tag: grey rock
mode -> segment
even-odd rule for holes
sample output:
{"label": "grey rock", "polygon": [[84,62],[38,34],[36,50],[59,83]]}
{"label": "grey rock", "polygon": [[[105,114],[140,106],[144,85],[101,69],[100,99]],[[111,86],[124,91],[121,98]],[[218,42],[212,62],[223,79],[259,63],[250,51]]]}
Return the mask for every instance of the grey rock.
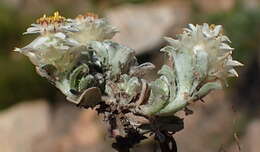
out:
{"label": "grey rock", "polygon": [[248,125],[246,136],[245,134],[245,136],[244,145],[247,150],[245,151],[252,152],[259,152],[260,148],[259,142],[260,140],[260,120],[256,120],[252,122]]}
{"label": "grey rock", "polygon": [[145,52],[156,48],[160,46],[164,41],[162,37],[170,34],[171,33],[170,29],[178,28],[178,25],[186,23],[189,16],[189,9],[185,3],[181,2],[168,2],[166,3],[157,3],[141,5],[129,5],[123,6],[116,8],[114,8],[106,12],[107,17],[113,26],[114,25],[119,28],[120,33],[115,36],[114,39],[115,41],[125,45],[136,50],[137,50],[137,54],[141,54]]}
{"label": "grey rock", "polygon": [[0,113],[0,152],[32,152],[32,144],[38,137],[47,132],[47,130],[49,123],[49,109],[46,101],[37,101],[30,103],[24,103],[14,106],[7,110]]}

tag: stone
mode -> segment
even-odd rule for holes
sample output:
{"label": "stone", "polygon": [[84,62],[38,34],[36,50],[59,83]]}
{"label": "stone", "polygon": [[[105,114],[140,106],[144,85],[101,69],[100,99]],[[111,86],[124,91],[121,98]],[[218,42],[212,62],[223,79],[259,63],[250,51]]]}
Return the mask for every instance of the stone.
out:
{"label": "stone", "polygon": [[32,152],[32,145],[33,141],[41,135],[46,133],[48,128],[49,122],[49,108],[47,102],[42,100],[37,101],[21,103],[1,112],[0,115],[0,152]]}
{"label": "stone", "polygon": [[259,152],[260,148],[260,143],[259,145],[260,137],[260,120],[258,119],[259,120],[255,120],[250,123],[247,128],[246,134],[244,138],[245,138],[244,143],[245,148],[248,149],[245,151],[252,152]]}
{"label": "stone", "polygon": [[228,11],[232,9],[235,5],[236,1],[234,0],[194,0],[194,4],[202,11],[208,13],[214,13],[222,11]]}
{"label": "stone", "polygon": [[[140,5],[124,5],[120,7],[111,9],[106,12],[106,15],[111,24],[117,27],[120,32],[114,37],[114,41],[118,42],[136,50],[138,54],[142,54],[146,52],[158,48],[164,43],[163,36],[169,36],[174,30],[179,29],[179,25],[186,23],[189,17],[189,8],[185,2],[173,1],[174,2],[156,3]],[[153,51],[159,51],[158,49]]]}
{"label": "stone", "polygon": [[43,134],[33,142],[33,150],[29,152],[63,152],[85,152],[86,150],[91,152],[112,151],[109,138],[105,139],[106,131],[100,119],[95,111],[90,109],[86,110],[87,109],[81,109],[72,104],[66,102],[61,100],[53,109],[51,118],[51,122],[49,125],[47,133]]}
{"label": "stone", "polygon": [[260,5],[260,0],[244,0],[245,7],[249,9],[258,9]]}
{"label": "stone", "polygon": [[[232,107],[226,97],[223,91],[213,91],[204,99],[205,103],[198,101],[193,105],[188,108],[194,111],[193,115],[184,116],[184,130],[181,131],[175,134],[176,139],[179,151],[191,152],[196,151],[203,152],[218,151],[222,145],[228,144],[229,140],[233,135],[233,128],[234,112],[232,111]],[[182,113],[178,115],[183,115],[184,111]]]}

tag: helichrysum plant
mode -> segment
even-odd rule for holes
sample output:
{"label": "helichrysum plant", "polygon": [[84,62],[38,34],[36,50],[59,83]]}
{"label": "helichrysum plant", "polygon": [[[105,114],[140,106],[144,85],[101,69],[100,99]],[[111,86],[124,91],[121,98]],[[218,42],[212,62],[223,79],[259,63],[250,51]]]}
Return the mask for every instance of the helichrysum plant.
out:
{"label": "helichrysum plant", "polygon": [[201,99],[213,90],[221,89],[227,85],[226,78],[239,76],[233,67],[242,66],[241,63],[232,59],[232,53],[233,49],[229,45],[230,41],[228,37],[223,34],[223,30],[221,25],[207,25],[209,24],[197,25],[189,24],[182,34],[178,35],[176,39],[166,37],[165,40],[170,44],[160,50],[167,55],[168,61],[161,68],[158,72],[158,78],[150,82],[144,78],[148,71],[154,69],[154,65],[151,63],[138,64],[134,50],[110,40],[118,31],[116,28],[109,24],[107,20],[90,13],[84,15],[80,15],[74,19],[68,19],[55,12],[53,16],[44,16],[37,20],[36,23],[31,25],[24,34],[35,34],[39,35],[36,39],[26,46],[22,48],[16,48],[15,51],[26,55],[36,67],[37,72],[43,77],[47,79],[61,91],[66,96],[68,100],[82,107],[88,108],[89,107],[93,108],[104,117],[111,127],[111,133],[116,141],[112,146],[119,151],[127,151],[135,144],[146,138],[146,136],[154,134],[157,141],[159,141],[162,151],[177,151],[176,148],[174,140],[170,134],[183,129],[183,120],[175,116],[176,112],[186,109],[189,104]]}

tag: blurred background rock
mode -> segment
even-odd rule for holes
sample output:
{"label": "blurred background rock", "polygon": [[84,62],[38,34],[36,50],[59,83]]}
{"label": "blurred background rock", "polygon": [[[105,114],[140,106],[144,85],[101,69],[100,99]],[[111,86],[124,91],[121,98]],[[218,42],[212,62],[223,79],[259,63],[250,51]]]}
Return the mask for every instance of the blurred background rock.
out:
{"label": "blurred background rock", "polygon": [[[58,9],[66,17],[74,17],[78,14],[88,12],[94,12],[106,17],[121,31],[113,40],[135,49],[140,62],[151,61],[160,68],[165,57],[159,54],[159,50],[165,43],[161,37],[166,36],[173,36],[181,32],[182,28],[188,23],[200,24],[205,22],[213,24],[220,24],[224,25],[225,32],[230,38],[235,49],[234,58],[244,63],[244,67],[239,69],[240,77],[229,81],[230,87],[222,91],[215,91],[205,98],[206,103],[199,102],[191,107],[195,114],[185,117],[182,112],[179,114],[185,118],[185,129],[175,135],[180,152],[238,152],[240,148],[244,152],[259,152],[260,130],[260,31],[260,0],[255,0],[72,0],[0,0],[0,7],[0,115],[0,152],[108,152],[114,150],[110,147],[111,141],[106,135],[106,129],[94,111],[79,109],[72,104],[68,103],[60,93],[44,79],[37,75],[33,67],[27,58],[11,51],[16,47],[23,46],[32,40],[34,36],[23,36],[22,34],[28,26],[44,13],[51,14]],[[136,147],[134,151],[149,152],[156,148],[156,144],[148,140]],[[156,77],[155,73],[151,73],[151,78]]]}

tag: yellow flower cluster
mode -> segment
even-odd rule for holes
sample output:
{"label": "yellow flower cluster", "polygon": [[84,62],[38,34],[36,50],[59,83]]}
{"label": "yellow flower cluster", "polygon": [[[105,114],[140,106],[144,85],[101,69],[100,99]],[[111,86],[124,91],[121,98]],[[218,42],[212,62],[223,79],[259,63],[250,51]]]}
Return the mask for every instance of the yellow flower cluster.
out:
{"label": "yellow flower cluster", "polygon": [[56,12],[55,12],[53,16],[48,16],[47,18],[46,14],[42,15],[44,16],[42,17],[38,19],[37,19],[36,23],[38,24],[45,25],[52,24],[56,24],[63,23],[66,19],[66,18],[60,15],[58,11]]}

